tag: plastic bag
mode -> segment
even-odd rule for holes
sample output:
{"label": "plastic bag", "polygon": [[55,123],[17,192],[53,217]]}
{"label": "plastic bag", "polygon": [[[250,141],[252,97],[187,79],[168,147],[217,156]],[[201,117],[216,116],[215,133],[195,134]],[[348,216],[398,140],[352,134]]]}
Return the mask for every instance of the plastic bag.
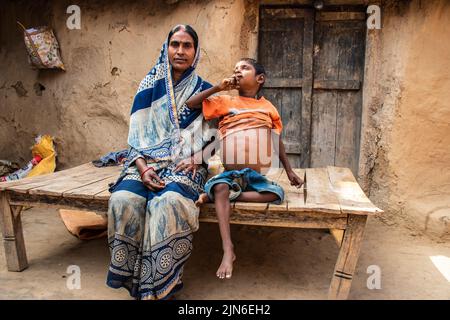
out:
{"label": "plastic bag", "polygon": [[33,157],[40,156],[42,159],[30,172],[27,176],[28,177],[36,176],[49,173],[54,172],[56,165],[56,153],[54,148],[53,141],[52,137],[48,135],[38,136],[36,139],[36,144],[32,148],[32,153]]}
{"label": "plastic bag", "polygon": [[[32,150],[33,159],[28,162],[25,166],[9,174],[4,176],[0,176],[0,182],[16,180],[28,177],[36,176],[54,172],[56,165],[56,153],[54,149],[53,140],[51,136],[45,135],[43,136],[39,136],[34,140],[36,141],[35,145],[31,148]],[[6,164],[11,163],[6,161],[2,161],[1,163]]]}
{"label": "plastic bag", "polygon": [[46,69],[57,68],[65,70],[65,68],[60,55],[59,46],[58,42],[51,28],[44,26],[27,29],[19,22],[16,22],[24,29],[24,37],[25,43],[29,56],[29,61],[31,65],[40,69]]}
{"label": "plastic bag", "polygon": [[32,160],[31,160],[23,167],[7,175],[0,177],[0,182],[11,181],[21,179],[27,176],[31,171],[42,159],[39,155],[35,155],[37,156],[34,156]]}

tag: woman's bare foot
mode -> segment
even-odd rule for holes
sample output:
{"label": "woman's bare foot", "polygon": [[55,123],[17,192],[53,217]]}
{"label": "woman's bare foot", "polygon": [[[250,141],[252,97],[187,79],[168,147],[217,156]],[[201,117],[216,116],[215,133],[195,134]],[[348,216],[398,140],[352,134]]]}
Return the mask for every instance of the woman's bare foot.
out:
{"label": "woman's bare foot", "polygon": [[230,248],[225,250],[224,249],[224,253],[221,264],[218,269],[216,273],[217,277],[221,279],[230,279],[232,275],[233,263],[235,261],[236,257],[234,253],[233,247]]}
{"label": "woman's bare foot", "polygon": [[207,194],[206,193],[202,193],[202,195],[201,193],[198,199],[195,203],[196,206],[199,207],[203,204],[206,203],[211,202]]}

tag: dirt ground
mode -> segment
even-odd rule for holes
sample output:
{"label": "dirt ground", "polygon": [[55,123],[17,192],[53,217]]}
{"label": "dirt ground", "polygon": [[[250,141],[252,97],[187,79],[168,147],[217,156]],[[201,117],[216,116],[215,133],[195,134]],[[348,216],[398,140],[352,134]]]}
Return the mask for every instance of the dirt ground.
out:
{"label": "dirt ground", "polygon": [[[234,275],[231,280],[218,280],[214,275],[221,257],[220,242],[217,224],[202,223],[194,238],[194,251],[185,268],[184,289],[177,295],[177,299],[325,299],[338,251],[337,246],[331,234],[321,230],[293,229],[241,226],[233,225],[232,230],[237,251]],[[3,249],[0,254],[0,299],[131,299],[125,289],[110,289],[104,284],[109,260],[109,253],[105,238],[89,241],[81,241],[68,233],[56,210],[32,208],[23,212],[23,224],[29,262],[29,268],[19,273],[6,271]],[[450,259],[450,244],[432,240],[418,233],[395,225],[387,225],[377,218],[371,218],[368,222],[362,249],[349,299],[450,299],[450,283],[431,261],[430,256],[444,256]],[[66,285],[68,265],[78,265],[81,270],[81,289],[69,290]],[[381,289],[368,290],[366,282],[369,276],[366,269],[371,265],[378,265],[381,271]]]}

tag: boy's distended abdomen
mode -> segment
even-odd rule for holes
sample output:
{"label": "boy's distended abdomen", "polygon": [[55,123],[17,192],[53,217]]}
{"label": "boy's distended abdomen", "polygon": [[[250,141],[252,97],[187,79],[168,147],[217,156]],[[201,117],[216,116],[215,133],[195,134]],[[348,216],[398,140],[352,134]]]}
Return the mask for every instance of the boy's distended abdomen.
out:
{"label": "boy's distended abdomen", "polygon": [[220,152],[222,162],[226,170],[241,170],[245,168],[250,168],[260,173],[264,174],[273,166],[277,166],[278,156],[276,155],[274,150],[278,150],[277,146],[274,146],[274,143],[278,143],[278,138],[279,136],[273,133],[272,129],[264,127],[255,128],[245,129],[228,134],[221,141]]}

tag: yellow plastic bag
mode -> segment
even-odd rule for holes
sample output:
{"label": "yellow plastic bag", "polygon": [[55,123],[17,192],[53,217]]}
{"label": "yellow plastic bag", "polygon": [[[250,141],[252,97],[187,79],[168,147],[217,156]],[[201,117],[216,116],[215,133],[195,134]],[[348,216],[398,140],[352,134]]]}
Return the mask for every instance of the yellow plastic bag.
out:
{"label": "yellow plastic bag", "polygon": [[32,148],[32,156],[40,155],[42,159],[30,172],[27,176],[28,177],[36,176],[54,172],[56,165],[56,153],[54,149],[53,141],[52,137],[48,135],[43,135],[45,136],[40,136],[36,138],[36,144]]}

